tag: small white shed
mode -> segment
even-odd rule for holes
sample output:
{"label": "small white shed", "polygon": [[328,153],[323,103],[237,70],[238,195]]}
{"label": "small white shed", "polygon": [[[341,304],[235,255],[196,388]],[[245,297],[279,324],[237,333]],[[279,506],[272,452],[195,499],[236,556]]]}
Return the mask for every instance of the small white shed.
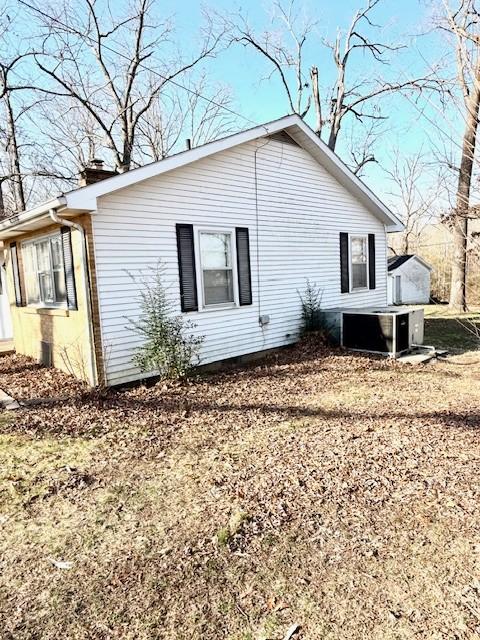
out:
{"label": "small white shed", "polygon": [[387,291],[389,304],[428,304],[430,300],[431,273],[432,267],[417,255],[411,254],[392,256],[388,260],[388,272]]}

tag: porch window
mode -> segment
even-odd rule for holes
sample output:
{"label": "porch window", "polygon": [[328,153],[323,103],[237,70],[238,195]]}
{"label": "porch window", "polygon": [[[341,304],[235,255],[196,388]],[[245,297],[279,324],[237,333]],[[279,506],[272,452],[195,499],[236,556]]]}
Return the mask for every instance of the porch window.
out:
{"label": "porch window", "polygon": [[203,302],[204,306],[228,304],[234,302],[234,297],[232,249],[232,234],[228,232],[202,232],[199,233],[200,239],[200,256],[203,291]]}
{"label": "porch window", "polygon": [[31,242],[27,242],[22,245],[22,249],[27,297],[27,303],[31,305],[54,306],[60,306],[65,304],[67,300],[62,246],[60,233],[51,236],[42,238]]}
{"label": "porch window", "polygon": [[350,240],[351,290],[368,288],[368,253],[367,236],[351,236]]}

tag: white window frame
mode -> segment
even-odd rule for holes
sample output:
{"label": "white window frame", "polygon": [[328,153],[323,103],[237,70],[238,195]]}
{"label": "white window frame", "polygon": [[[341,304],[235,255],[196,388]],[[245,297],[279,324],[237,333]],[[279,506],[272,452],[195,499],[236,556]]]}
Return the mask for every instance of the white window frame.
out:
{"label": "white window frame", "polygon": [[[349,275],[349,287],[350,293],[354,293],[369,290],[369,275],[370,271],[369,266],[369,253],[368,234],[354,233],[349,234],[348,253]],[[365,241],[366,251],[366,286],[362,287],[353,287],[353,277],[352,246],[352,241],[355,239],[361,239]]]}
{"label": "white window frame", "polygon": [[[67,300],[60,302],[46,302],[41,300],[37,303],[32,303],[28,301],[28,292],[27,279],[29,275],[26,270],[25,255],[27,247],[37,245],[55,238],[59,238],[61,247],[61,233],[56,232],[40,236],[33,239],[22,242],[21,246],[22,254],[23,274],[24,278],[27,307],[36,308],[43,308],[47,309],[51,308],[58,309],[68,309],[68,304]],[[49,250],[50,263],[50,271],[52,275],[52,280],[55,294],[55,281],[53,276],[54,272],[51,249]],[[38,263],[36,272],[39,295],[41,295],[41,290],[40,283],[38,279]],[[63,276],[65,277],[64,255],[62,251]],[[65,283],[65,291],[66,289],[66,281]]]}
{"label": "white window frame", "polygon": [[[238,285],[237,260],[235,234],[235,228],[231,227],[194,227],[194,245],[196,268],[198,304],[198,312],[204,312],[235,308],[239,306],[238,295]],[[233,302],[229,302],[216,304],[205,304],[204,285],[203,270],[201,258],[201,245],[200,238],[202,233],[221,234],[230,235],[232,267],[233,291]]]}

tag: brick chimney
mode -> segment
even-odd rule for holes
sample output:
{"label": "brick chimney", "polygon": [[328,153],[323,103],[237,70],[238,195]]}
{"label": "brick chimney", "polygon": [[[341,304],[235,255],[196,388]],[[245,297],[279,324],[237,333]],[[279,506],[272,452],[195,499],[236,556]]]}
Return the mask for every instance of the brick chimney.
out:
{"label": "brick chimney", "polygon": [[103,160],[95,158],[90,161],[90,165],[82,170],[79,175],[78,186],[81,187],[92,184],[113,176],[117,175],[116,171],[107,170],[103,168]]}

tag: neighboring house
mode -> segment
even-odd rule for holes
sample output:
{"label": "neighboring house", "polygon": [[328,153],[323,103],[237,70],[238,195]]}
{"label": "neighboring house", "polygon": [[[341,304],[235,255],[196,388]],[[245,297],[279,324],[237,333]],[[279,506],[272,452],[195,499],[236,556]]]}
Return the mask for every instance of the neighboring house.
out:
{"label": "neighboring house", "polygon": [[431,275],[432,267],[417,255],[411,254],[405,254],[403,255],[393,256],[388,259],[388,304],[428,304],[430,300],[431,280]]}
{"label": "neighboring house", "polygon": [[0,242],[0,341],[8,341],[12,339],[13,335],[10,307],[7,291],[7,282],[6,271],[3,258],[3,248]]}
{"label": "neighboring house", "polygon": [[201,351],[202,365],[295,342],[302,326],[300,296],[309,280],[321,288],[323,308],[381,306],[387,304],[387,231],[400,230],[403,225],[312,131],[298,116],[292,115],[101,181],[109,173],[96,169],[86,170],[83,177],[100,181],[75,190],[0,223],[0,238],[6,243],[16,351],[42,359],[89,381],[119,384],[146,377],[134,365],[131,357],[140,340],[126,325],[139,314],[139,278],[162,261],[166,286],[179,314],[184,313],[196,326],[195,333],[205,336]]}

